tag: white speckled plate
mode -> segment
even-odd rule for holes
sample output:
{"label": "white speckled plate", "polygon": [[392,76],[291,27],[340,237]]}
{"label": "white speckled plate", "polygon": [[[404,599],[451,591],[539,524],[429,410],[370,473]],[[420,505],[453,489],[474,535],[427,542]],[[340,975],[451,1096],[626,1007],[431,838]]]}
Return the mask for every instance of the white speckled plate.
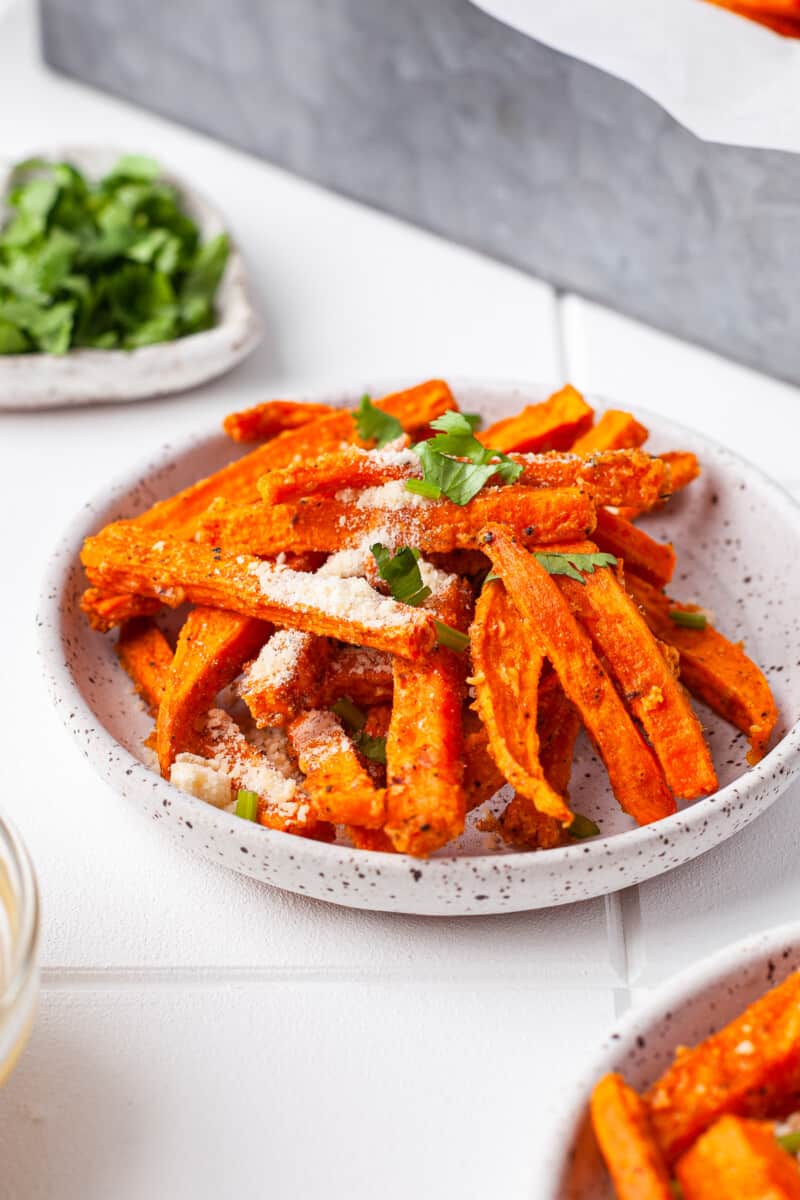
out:
{"label": "white speckled plate", "polygon": [[[37,409],[140,399],[188,389],[224,373],[248,355],[260,341],[260,325],[249,298],[245,269],[240,253],[233,245],[216,297],[217,322],[213,329],[172,341],[126,351],[86,349],[73,350],[62,356],[46,354],[0,355],[0,409]],[[126,151],[96,147],[69,147],[40,151],[30,157],[70,161],[92,179],[104,175]],[[196,221],[205,240],[225,230],[224,220],[199,194],[167,170],[163,177],[179,189],[189,215]],[[5,219],[1,198],[6,192],[13,163],[0,163],[0,225]]]}
{"label": "white speckled plate", "polygon": [[[639,829],[619,810],[589,744],[579,741],[571,791],[573,808],[598,820],[603,836],[588,842],[540,853],[509,853],[472,825],[458,843],[427,861],[322,844],[273,832],[221,812],[179,792],[143,766],[140,746],[151,725],[114,656],[112,640],[90,631],[77,605],[85,583],[78,557],[83,538],[114,518],[130,516],[236,457],[236,448],[220,435],[164,448],[155,460],[141,466],[81,510],[55,554],[48,574],[40,613],[42,664],[55,702],[87,758],[115,789],[199,854],[280,887],[351,906],[414,913],[453,915],[536,909],[604,894],[676,868],[739,831],[774,801],[800,767],[800,617],[794,600],[800,592],[800,509],[783,490],[741,459],[694,433],[643,412],[655,450],[675,448],[697,451],[705,469],[701,478],[646,525],[657,537],[672,538],[681,549],[673,590],[679,598],[700,600],[715,610],[720,628],[735,639],[744,638],[749,650],[770,677],[782,713],[774,747],[757,768],[746,768],[744,739],[703,708],[700,714],[708,730],[722,786],[717,793],[654,825]],[[529,385],[466,383],[453,385],[461,405],[492,420],[546,396],[552,389]],[[398,384],[363,382],[348,392],[304,397],[309,400],[354,404],[365,389],[380,395]]]}
{"label": "white speckled plate", "polygon": [[677,1045],[693,1046],[731,1021],[747,1006],[800,967],[800,924],[793,923],[753,936],[680,973],[619,1022],[590,1063],[580,1083],[572,1090],[560,1119],[554,1124],[552,1141],[544,1156],[533,1200],[613,1200],[613,1191],[589,1121],[588,1102],[594,1084],[608,1072],[619,1071],[636,1090],[648,1089],[672,1061]]}

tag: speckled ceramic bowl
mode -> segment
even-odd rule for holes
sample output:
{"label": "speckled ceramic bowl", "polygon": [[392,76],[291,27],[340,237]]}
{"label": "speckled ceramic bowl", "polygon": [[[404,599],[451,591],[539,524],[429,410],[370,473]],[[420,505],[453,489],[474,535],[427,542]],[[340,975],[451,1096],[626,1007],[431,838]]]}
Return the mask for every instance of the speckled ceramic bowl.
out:
{"label": "speckled ceramic bowl", "polygon": [[[213,329],[172,341],[126,351],[86,349],[73,350],[64,355],[37,353],[18,355],[0,355],[0,409],[37,409],[140,399],[188,389],[226,372],[254,350],[261,337],[260,324],[249,298],[245,268],[239,251],[233,246],[215,300],[217,320]],[[40,151],[31,157],[70,161],[90,178],[97,178],[109,171],[125,151],[99,147],[66,147]],[[163,177],[179,189],[188,214],[196,221],[206,240],[226,230],[221,216],[190,186],[166,170]],[[0,163],[0,225],[5,220],[2,205],[13,163]]]}
{"label": "speckled ceramic bowl", "polygon": [[[110,520],[133,515],[235,457],[237,449],[220,434],[166,449],[82,509],[55,554],[49,569],[40,613],[42,665],[54,700],[84,754],[113,787],[193,851],[275,885],[350,906],[415,913],[454,915],[534,909],[592,897],[631,885],[679,866],[739,831],[774,801],[800,767],[800,618],[794,601],[800,592],[800,510],[791,497],[747,463],[704,438],[644,413],[654,449],[682,448],[698,452],[704,475],[665,510],[647,519],[647,528],[660,538],[672,538],[681,549],[673,590],[680,599],[699,599],[715,610],[720,628],[733,638],[744,638],[751,654],[768,672],[782,713],[773,749],[756,768],[746,768],[744,738],[702,708],[722,786],[716,794],[655,825],[637,829],[618,808],[589,744],[579,740],[571,790],[573,807],[601,824],[601,838],[543,853],[508,853],[472,824],[456,844],[427,861],[324,844],[275,833],[226,814],[176,790],[143,766],[141,744],[151,725],[117,663],[111,638],[91,632],[77,606],[85,582],[78,558],[83,538]],[[453,387],[463,408],[493,420],[547,395],[551,389],[521,384],[462,383]],[[354,404],[365,389],[378,395],[398,385],[364,381],[348,392],[304,397],[335,404]]]}
{"label": "speckled ceramic bowl", "polygon": [[677,1045],[694,1045],[727,1024],[748,1005],[800,967],[800,924],[792,923],[745,940],[684,971],[655,992],[649,1000],[628,1014],[614,1029],[567,1100],[562,1118],[556,1123],[532,1200],[613,1200],[613,1191],[589,1121],[588,1103],[593,1085],[606,1073],[618,1070],[637,1091],[648,1088],[671,1063]]}

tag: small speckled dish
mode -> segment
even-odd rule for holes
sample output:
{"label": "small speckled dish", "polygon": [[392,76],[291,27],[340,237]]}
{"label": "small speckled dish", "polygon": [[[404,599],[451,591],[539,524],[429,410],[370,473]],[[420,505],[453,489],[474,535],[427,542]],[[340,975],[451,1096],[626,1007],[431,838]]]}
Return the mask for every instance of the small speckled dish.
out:
{"label": "small speckled dish", "polygon": [[[603,835],[590,841],[540,853],[511,853],[475,826],[475,813],[461,839],[427,861],[295,838],[228,815],[176,790],[142,764],[142,742],[152,725],[115,658],[112,639],[90,631],[78,607],[85,582],[78,558],[83,538],[114,518],[131,516],[236,457],[238,449],[219,434],[164,449],[154,461],[133,468],[128,476],[82,508],[53,556],[40,609],[42,667],[54,701],[86,757],[112,786],[193,852],[277,886],[349,906],[410,913],[456,915],[537,909],[605,894],[678,867],[738,832],[771,804],[800,769],[800,619],[794,599],[800,592],[800,509],[790,496],[743,460],[697,434],[646,413],[638,413],[651,432],[650,448],[695,450],[704,466],[701,478],[645,524],[656,537],[674,540],[680,551],[673,591],[681,600],[697,599],[715,610],[720,628],[734,639],[744,638],[751,656],[768,672],[781,714],[773,748],[756,768],[746,767],[744,738],[700,706],[720,778],[720,791],[658,823],[639,829],[618,807],[589,743],[579,738],[571,788],[573,808],[597,820]],[[478,411],[489,422],[545,397],[554,389],[524,384],[449,381],[464,411]],[[305,400],[353,406],[364,391],[381,395],[409,381],[363,381],[349,391],[305,396]]]}
{"label": "small speckled dish", "polygon": [[[169,342],[127,350],[75,349],[61,356],[42,353],[0,356],[0,410],[39,409],[142,399],[188,389],[226,372],[249,354],[261,338],[260,324],[250,300],[244,264],[238,250],[232,246],[215,301],[217,322],[212,329]],[[54,161],[69,160],[90,178],[97,178],[108,172],[126,151],[99,147],[67,147],[40,151],[32,156]],[[166,169],[163,177],[180,191],[187,213],[196,221],[205,240],[225,230],[223,219],[200,195]],[[0,163],[0,225],[6,220],[3,203],[13,163]]]}
{"label": "small speckled dish", "polygon": [[693,1046],[728,1023],[751,1003],[800,967],[800,924],[794,923],[751,937],[680,973],[619,1022],[591,1062],[578,1086],[571,1092],[560,1119],[554,1124],[552,1141],[545,1153],[533,1200],[613,1200],[614,1194],[589,1121],[588,1102],[594,1084],[607,1072],[618,1071],[637,1091],[647,1089],[670,1064],[679,1045]]}

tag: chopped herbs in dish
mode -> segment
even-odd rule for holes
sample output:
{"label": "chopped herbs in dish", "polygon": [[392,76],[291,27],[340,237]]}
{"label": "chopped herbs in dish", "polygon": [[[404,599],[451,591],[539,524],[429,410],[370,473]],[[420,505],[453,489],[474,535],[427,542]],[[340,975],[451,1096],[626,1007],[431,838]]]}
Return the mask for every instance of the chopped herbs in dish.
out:
{"label": "chopped herbs in dish", "polygon": [[187,213],[177,189],[162,178],[159,164],[146,156],[126,155],[99,181],[88,180],[73,164],[33,159],[17,164],[5,200],[8,215],[0,230],[0,355],[42,352],[61,356],[73,348],[127,349],[170,341],[211,328],[215,322],[214,300],[229,254],[229,240],[225,233],[204,241],[196,223]]}
{"label": "chopped herbs in dish", "polygon": [[[628,413],[600,419],[572,387],[479,431],[477,417],[461,413],[446,382],[433,380],[383,398],[362,397],[352,410],[274,399],[225,419],[225,429],[235,441],[260,443],[248,454],[128,522],[112,523],[85,542],[82,558],[90,584],[81,605],[96,629],[120,628],[118,655],[155,717],[153,743],[163,777],[206,802],[271,829],[320,840],[342,839],[362,849],[427,857],[459,838],[467,824],[496,838],[491,847],[546,851],[601,836],[602,823],[572,810],[570,783],[576,740],[585,728],[621,808],[639,825],[657,821],[718,787],[711,751],[690,694],[748,735],[751,763],[765,754],[778,714],[765,677],[745,653],[705,619],[687,630],[673,614],[700,615],[665,592],[675,565],[675,552],[621,514],[661,508],[674,490],[688,486],[700,470],[692,454],[650,455],[640,448],[647,431]],[[173,646],[156,620],[161,606],[192,605]]]}

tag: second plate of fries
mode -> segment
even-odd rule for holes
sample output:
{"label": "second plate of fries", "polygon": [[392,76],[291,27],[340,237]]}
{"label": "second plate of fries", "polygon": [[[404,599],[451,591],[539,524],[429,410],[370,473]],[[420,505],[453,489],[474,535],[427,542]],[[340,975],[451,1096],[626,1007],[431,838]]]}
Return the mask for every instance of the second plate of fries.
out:
{"label": "second plate of fries", "polygon": [[598,895],[669,870],[738,831],[776,798],[797,771],[800,703],[800,628],[788,600],[800,590],[800,521],[794,501],[747,463],[703,438],[648,414],[620,412],[571,388],[429,380],[407,387],[376,384],[331,395],[271,401],[225,417],[224,432],[173,449],[85,508],[56,555],[42,605],[43,659],[53,694],[88,756],[107,779],[201,854],[279,886],[356,907],[451,915],[536,908]]}

